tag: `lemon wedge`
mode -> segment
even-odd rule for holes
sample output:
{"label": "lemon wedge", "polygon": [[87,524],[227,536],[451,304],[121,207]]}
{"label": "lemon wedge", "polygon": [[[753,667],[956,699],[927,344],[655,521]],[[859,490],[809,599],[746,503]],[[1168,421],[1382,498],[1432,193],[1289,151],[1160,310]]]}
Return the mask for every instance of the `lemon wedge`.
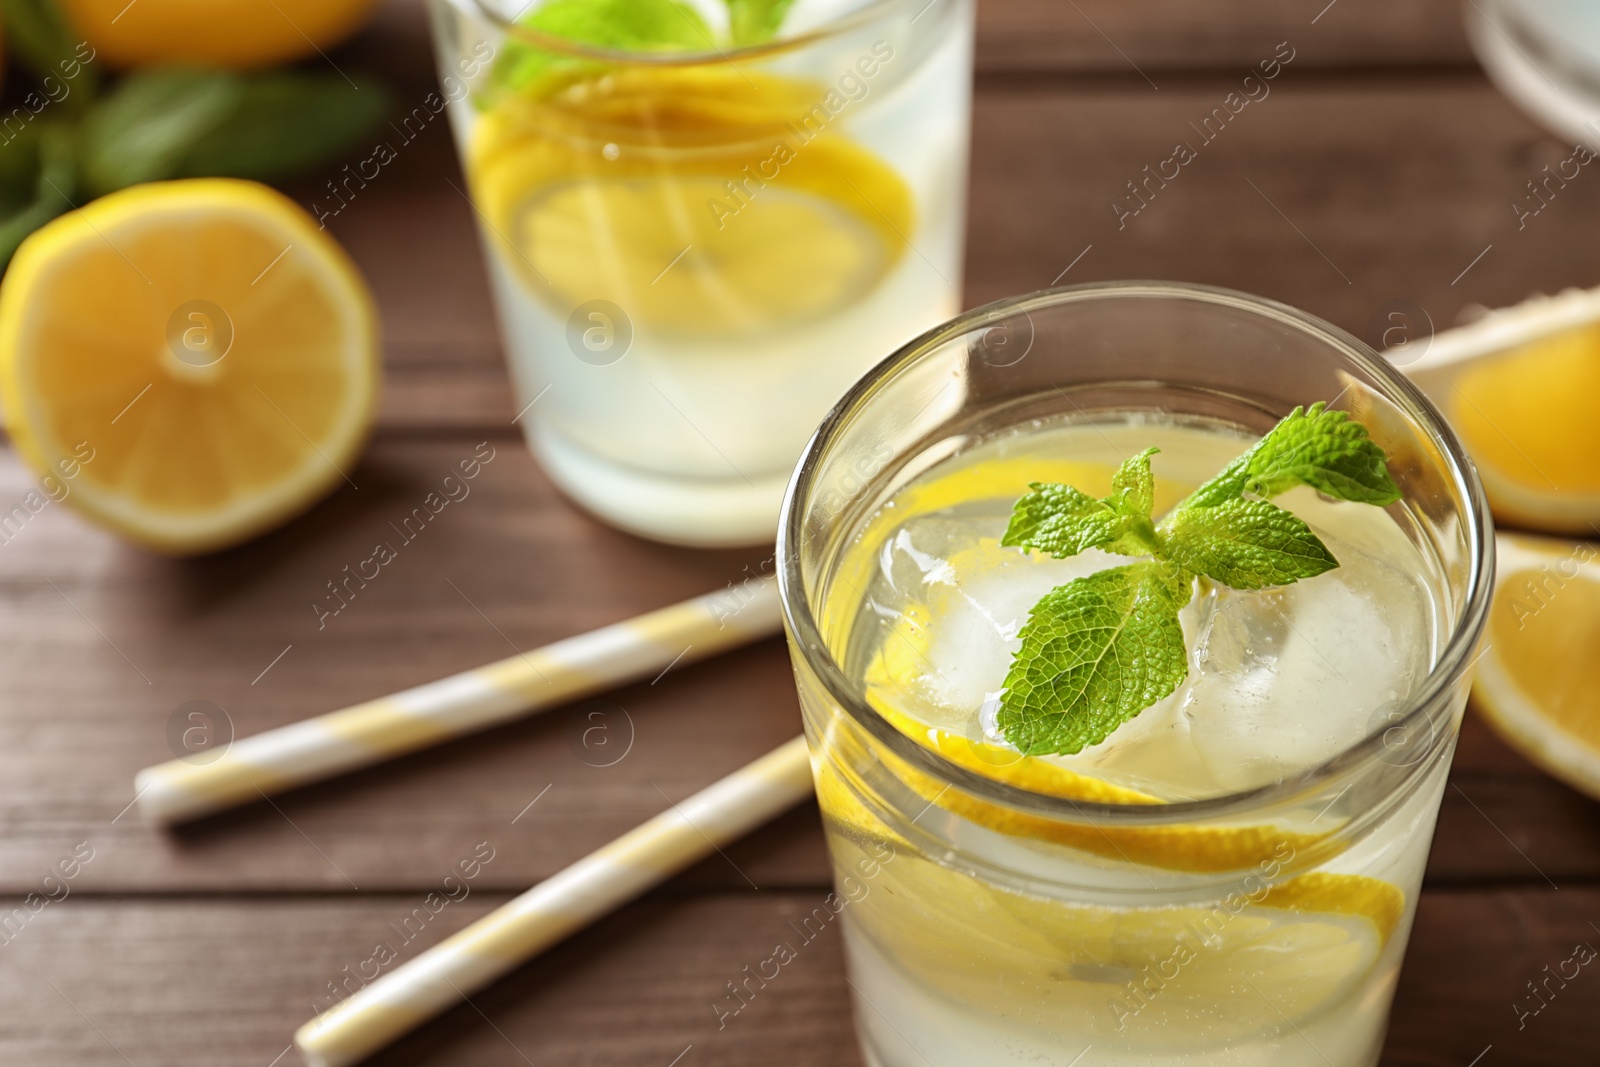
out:
{"label": "lemon wedge", "polygon": [[344,481],[371,424],[378,374],[376,320],[368,290],[344,251],[289,199],[255,182],[208,179],[143,185],[107,196],[48,224],[21,244],[0,292],[0,397],[17,450],[41,477],[65,480],[66,500],[90,518],[154,549],[180,554],[222,549],[280,524]]}
{"label": "lemon wedge", "polygon": [[1600,663],[1592,654],[1600,639],[1600,547],[1590,542],[1574,542],[1502,533],[1497,536],[1498,571],[1495,597],[1490,613],[1484,647],[1474,673],[1473,690],[1476,706],[1505,740],[1542,768],[1591,796],[1600,798]]}
{"label": "lemon wedge", "polygon": [[1438,398],[1477,464],[1496,516],[1510,523],[1558,532],[1583,533],[1594,531],[1593,519],[1600,514],[1600,468],[1593,459],[1600,451],[1600,421],[1592,417],[1592,398],[1600,394],[1600,322],[1559,332],[1465,365]]}
{"label": "lemon wedge", "polygon": [[534,293],[563,313],[594,298],[614,301],[637,325],[668,335],[737,336],[803,323],[856,302],[876,285],[904,254],[915,222],[911,191],[894,169],[825,123],[806,124],[807,111],[825,94],[820,86],[759,73],[663,69],[593,74],[501,101],[478,118],[467,156],[475,197],[503,263]]}

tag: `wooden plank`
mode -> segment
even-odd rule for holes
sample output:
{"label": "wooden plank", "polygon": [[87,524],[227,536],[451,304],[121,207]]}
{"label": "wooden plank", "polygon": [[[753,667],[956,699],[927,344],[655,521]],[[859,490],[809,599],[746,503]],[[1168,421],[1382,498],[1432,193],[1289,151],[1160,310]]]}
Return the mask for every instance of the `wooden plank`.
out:
{"label": "wooden plank", "polygon": [[[359,898],[110,900],[79,896],[48,907],[0,951],[0,1061],[11,1063],[162,1064],[172,1067],[264,1067],[283,1051],[294,1028],[330,999],[326,985],[361,967],[381,942],[405,960],[503,899],[471,888],[467,897],[445,906],[407,943],[396,930],[424,902],[421,894]],[[722,1029],[712,1006],[727,996],[726,984],[771,955],[774,943],[797,940],[789,924],[819,904],[820,891],[743,893],[656,897],[632,906],[547,954],[372,1061],[376,1065],[464,1064],[513,1067],[550,1062],[632,1067],[711,1067],[759,1063],[782,1067],[857,1065],[838,929],[827,926]],[[1571,956],[1575,943],[1600,943],[1590,918],[1600,912],[1600,890],[1424,893],[1383,1060],[1390,1067],[1463,1067],[1493,1044],[1492,1063],[1555,1067],[1588,1062],[1600,986],[1587,967],[1519,1030],[1512,1004],[1531,1002],[1526,985]]]}
{"label": "wooden plank", "polygon": [[[1501,305],[1544,291],[1600,281],[1585,245],[1569,238],[1600,215],[1600,181],[1583,172],[1520,231],[1512,206],[1543,166],[1568,157],[1572,149],[1541,133],[1477,76],[1420,82],[1374,77],[1351,83],[1300,79],[1292,66],[1280,75],[1270,96],[1241,110],[1209,143],[1195,129],[1235,84],[1147,93],[997,90],[979,95],[975,115],[967,297],[972,304],[1047,285],[1089,247],[1061,283],[1150,276],[1228,286],[1286,301],[1368,336],[1376,313],[1398,298],[1419,303],[1440,329],[1451,324],[1468,304]],[[1181,142],[1197,155],[1164,185],[1158,175],[1136,200],[1127,184],[1162,166]]]}
{"label": "wooden plank", "polygon": [[1375,67],[1473,63],[1458,5],[1447,0],[1395,4],[1372,0],[1248,0],[1199,4],[1168,0],[1131,4],[1100,0],[1045,4],[1030,0],[980,0],[976,64],[980,73],[1021,70],[1087,71],[1151,76],[1158,83],[1163,69],[1250,68],[1284,40],[1304,48],[1308,63],[1328,67]]}
{"label": "wooden plank", "polygon": [[[504,888],[524,887],[667,806],[797,733],[800,726],[787,654],[777,640],[564,710],[310,790],[171,836],[147,830],[127,808],[138,767],[169,758],[168,722],[191,699],[215,702],[241,736],[453,673],[703,592],[771,567],[763,551],[701,553],[652,545],[610,530],[559,499],[517,439],[500,438],[464,500],[450,504],[408,543],[395,528],[477,444],[471,440],[378,443],[335,497],[277,534],[232,552],[187,562],[153,557],[88,526],[60,504],[47,506],[3,548],[0,564],[0,662],[9,681],[0,723],[0,885],[25,885],[75,841],[91,840],[100,854],[84,877],[102,887],[264,886],[318,888],[421,884],[477,840],[505,841],[508,858],[492,875]],[[821,868],[813,821],[744,852],[757,885],[798,877],[815,885]],[[339,602],[327,590],[381,541],[395,545],[398,557],[363,587],[343,585],[349,603],[324,617]],[[577,740],[592,709],[604,713],[627,757],[607,768]],[[0,500],[21,499],[28,483],[12,454],[0,456]],[[539,806],[513,825],[512,820],[547,785]],[[724,870],[722,884],[743,884],[743,875]]]}

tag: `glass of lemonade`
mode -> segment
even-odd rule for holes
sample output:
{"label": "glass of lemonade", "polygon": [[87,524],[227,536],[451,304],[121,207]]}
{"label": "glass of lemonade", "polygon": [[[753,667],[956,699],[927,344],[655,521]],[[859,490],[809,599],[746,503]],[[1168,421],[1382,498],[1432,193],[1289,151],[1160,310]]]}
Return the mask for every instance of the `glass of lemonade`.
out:
{"label": "glass of lemonade", "polygon": [[[1288,307],[1233,292],[1177,284],[1127,283],[1057,289],[971,311],[898,351],[859,382],[816,432],[789,489],[778,549],[784,607],[836,880],[861,1045],[875,1067],[966,1067],[987,1064],[1369,1067],[1376,1063],[1464,704],[1466,675],[1488,606],[1493,568],[1490,517],[1475,473],[1447,425],[1414,387],[1355,338]],[[993,710],[1030,609],[1052,586],[1125,562],[1093,549],[1063,560],[1000,545],[1013,506],[1033,483],[1063,482],[1100,496],[1120,462],[1154,445],[1156,517],[1240,454],[1292,408],[1321,400],[1350,413],[1385,451],[1400,501],[1384,507],[1333,500],[1302,485],[1277,498],[1327,544],[1340,566],[1297,584],[1245,592],[1200,582],[1181,618],[1188,674],[1177,690],[1073,756],[1023,756],[997,731]]]}
{"label": "glass of lemonade", "polygon": [[672,46],[608,47],[586,44],[538,28],[572,22],[576,0],[432,0],[443,87],[481,232],[526,438],[549,475],[577,502],[619,527],[656,539],[699,546],[770,541],[789,473],[811,429],[850,384],[882,355],[958,310],[963,251],[973,0],[794,0],[770,41],[729,44],[730,0],[612,0],[574,31],[613,40],[645,27]]}

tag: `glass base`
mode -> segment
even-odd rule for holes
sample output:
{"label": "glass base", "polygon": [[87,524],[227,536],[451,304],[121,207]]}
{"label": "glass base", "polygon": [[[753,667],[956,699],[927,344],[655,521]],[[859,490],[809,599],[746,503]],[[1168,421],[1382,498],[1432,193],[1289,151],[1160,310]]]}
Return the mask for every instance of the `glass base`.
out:
{"label": "glass base", "polygon": [[635,535],[665,543],[704,548],[737,547],[774,543],[782,499],[788,480],[788,472],[775,476],[725,479],[677,478],[618,464],[579,447],[543,423],[533,422],[526,429],[528,444],[546,472],[566,495],[602,520]]}

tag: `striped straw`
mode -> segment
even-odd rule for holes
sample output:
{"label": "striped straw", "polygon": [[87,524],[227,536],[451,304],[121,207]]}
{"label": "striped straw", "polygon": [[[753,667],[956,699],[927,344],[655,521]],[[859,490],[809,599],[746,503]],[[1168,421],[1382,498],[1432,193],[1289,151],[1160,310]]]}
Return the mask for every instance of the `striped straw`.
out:
{"label": "striped straw", "polygon": [[143,769],[135,776],[136,797],[146,820],[163,824],[182,822],[392,758],[660,672],[674,664],[694,662],[777,632],[781,622],[775,581],[759,578],[443,679],[234,742],[216,759],[203,763],[190,756]]}
{"label": "striped straw", "polygon": [[529,890],[404,965],[364,987],[298,1030],[294,1041],[309,1067],[340,1067],[357,1062],[463,1000],[557,942],[793,806],[811,792],[812,782],[804,737],[797,737],[647,822]]}

